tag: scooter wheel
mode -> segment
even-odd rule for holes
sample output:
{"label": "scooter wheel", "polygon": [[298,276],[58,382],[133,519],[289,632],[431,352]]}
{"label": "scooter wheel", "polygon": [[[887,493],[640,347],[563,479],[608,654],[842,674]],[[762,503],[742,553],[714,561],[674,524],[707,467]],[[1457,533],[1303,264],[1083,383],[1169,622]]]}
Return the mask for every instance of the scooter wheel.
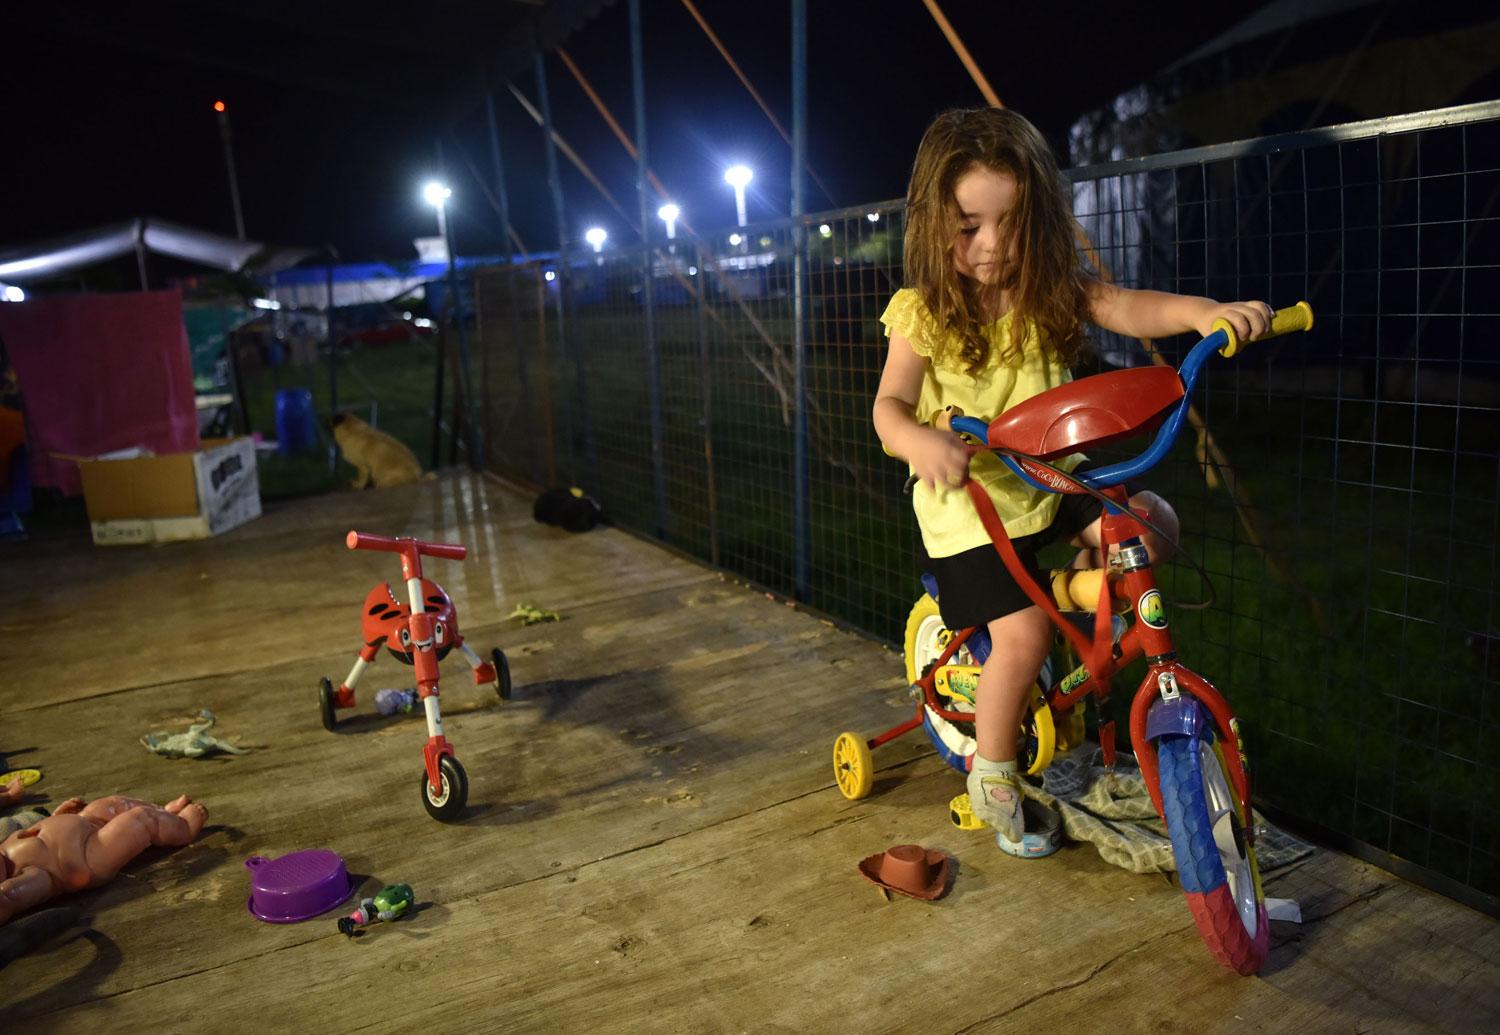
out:
{"label": "scooter wheel", "polygon": [[423,803],[428,813],[441,822],[450,822],[456,820],[464,810],[467,801],[468,787],[466,772],[456,758],[444,754],[439,760],[440,787],[435,795],[424,770],[421,776],[421,791]]}
{"label": "scooter wheel", "polygon": [[335,732],[337,727],[337,721],[334,699],[334,692],[329,677],[322,677],[319,684],[319,700],[322,725],[328,732]]}
{"label": "scooter wheel", "polygon": [[496,675],[496,688],[499,698],[504,702],[510,700],[512,696],[512,683],[508,660],[502,650],[495,648],[492,652],[492,662]]}

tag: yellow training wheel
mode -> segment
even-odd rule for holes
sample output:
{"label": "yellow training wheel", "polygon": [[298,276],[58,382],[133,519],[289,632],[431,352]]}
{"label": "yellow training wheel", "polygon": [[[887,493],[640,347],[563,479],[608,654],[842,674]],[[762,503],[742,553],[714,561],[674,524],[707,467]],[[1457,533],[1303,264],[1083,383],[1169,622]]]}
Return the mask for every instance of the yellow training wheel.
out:
{"label": "yellow training wheel", "polygon": [[4,787],[19,777],[23,786],[30,786],[38,782],[42,777],[42,773],[36,769],[18,769],[0,774],[0,787]]}
{"label": "yellow training wheel", "polygon": [[871,752],[864,738],[856,733],[843,731],[836,740],[833,753],[835,778],[841,792],[846,799],[857,800],[869,795],[873,783],[873,764]]}

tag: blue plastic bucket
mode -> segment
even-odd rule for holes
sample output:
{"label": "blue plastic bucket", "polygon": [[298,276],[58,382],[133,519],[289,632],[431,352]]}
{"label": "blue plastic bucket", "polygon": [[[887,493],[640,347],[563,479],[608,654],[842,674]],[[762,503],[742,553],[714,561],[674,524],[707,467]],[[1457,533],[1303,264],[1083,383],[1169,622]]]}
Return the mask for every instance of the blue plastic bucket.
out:
{"label": "blue plastic bucket", "polygon": [[275,419],[278,442],[278,453],[285,454],[312,449],[316,446],[315,415],[311,391],[299,388],[278,390],[275,399]]}

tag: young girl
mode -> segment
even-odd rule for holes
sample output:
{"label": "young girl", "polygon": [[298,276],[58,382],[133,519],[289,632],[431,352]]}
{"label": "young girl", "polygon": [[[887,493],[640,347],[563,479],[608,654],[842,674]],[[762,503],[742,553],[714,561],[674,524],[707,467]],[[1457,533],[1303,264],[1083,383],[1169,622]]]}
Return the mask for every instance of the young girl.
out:
{"label": "young girl", "polygon": [[[904,258],[907,287],[897,292],[883,315],[890,345],[873,409],[874,427],[889,453],[907,461],[918,480],[912,497],[930,573],[938,580],[940,612],[948,629],[987,625],[993,646],[979,678],[975,717],[977,749],[967,784],[974,812],[1018,849],[1024,830],[1015,750],[1021,712],[1053,637],[1049,620],[1012,579],[980,522],[962,483],[972,477],[987,490],[1022,560],[1035,571],[1037,549],[1062,538],[1090,551],[1100,546],[1100,507],[1091,496],[1033,491],[989,452],[970,459],[958,435],[934,428],[933,419],[948,406],[987,421],[1032,396],[1071,380],[1069,369],[1084,351],[1086,322],[1132,337],[1155,338],[1193,331],[1206,336],[1217,319],[1226,319],[1249,341],[1268,330],[1272,311],[1264,302],[1220,303],[1212,299],[1122,288],[1101,282],[1082,268],[1076,248],[1070,194],[1044,138],[1026,119],[1008,110],[986,108],[945,112],[929,127],[919,146],[908,191]],[[1175,538],[1176,516],[1159,496],[1142,491],[1130,503]],[[1149,534],[1144,541],[1154,560],[1167,545]],[[1077,453],[1054,463],[1071,472],[1085,459]]]}

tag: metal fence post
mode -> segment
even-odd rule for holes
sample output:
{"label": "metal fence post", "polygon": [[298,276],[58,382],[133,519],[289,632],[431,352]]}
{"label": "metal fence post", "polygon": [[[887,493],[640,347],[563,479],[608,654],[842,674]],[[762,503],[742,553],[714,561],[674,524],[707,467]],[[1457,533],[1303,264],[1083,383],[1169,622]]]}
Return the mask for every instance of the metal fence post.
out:
{"label": "metal fence post", "polygon": [[653,254],[651,243],[647,168],[647,143],[640,7],[640,0],[629,0],[629,16],[637,166],[636,188],[638,197],[643,251],[642,265],[644,336],[656,518],[656,536],[667,541],[669,518],[666,498],[659,359],[655,330],[653,280]]}
{"label": "metal fence post", "polygon": [[[337,341],[334,316],[335,310],[335,271],[334,262],[337,257],[337,251],[330,245],[326,248],[328,260],[326,282],[326,340],[328,349],[329,405],[330,420],[338,415],[337,353]],[[336,471],[339,453],[337,442],[330,433],[328,460],[330,474]]]}
{"label": "metal fence post", "polygon": [[708,310],[707,295],[709,279],[705,269],[706,255],[700,242],[695,240],[692,253],[694,266],[698,272],[697,299],[697,331],[700,345],[699,354],[702,401],[702,433],[707,497],[711,563],[717,567],[721,564],[713,438],[713,392],[711,358],[707,314]]}
{"label": "metal fence post", "polygon": [[556,317],[559,343],[565,355],[571,353],[575,366],[575,380],[577,392],[578,419],[570,435],[570,443],[582,434],[585,465],[585,483],[592,492],[599,492],[598,462],[588,398],[586,364],[581,340],[570,350],[565,317],[571,277],[565,207],[561,184],[543,54],[533,33],[532,46],[539,102],[542,113],[549,183],[553,199],[559,240],[558,263],[558,294],[556,302]]}
{"label": "metal fence post", "polygon": [[[465,444],[470,468],[482,468],[484,464],[483,433],[474,417],[473,382],[473,370],[467,338],[464,328],[460,286],[457,270],[457,259],[453,236],[452,219],[444,207],[439,210],[447,257],[447,279],[451,302],[452,321],[458,344],[459,369],[456,381],[460,396],[458,403],[462,418]],[[442,144],[440,138],[436,143],[439,167],[445,183],[448,179]],[[460,430],[455,428],[455,439]]]}
{"label": "metal fence post", "polygon": [[807,33],[806,0],[792,0],[792,81],[793,134],[791,172],[791,204],[793,255],[793,310],[795,371],[794,484],[795,598],[806,601],[810,595],[811,542],[810,533],[806,328],[808,315],[806,294],[807,266],[806,228],[803,224],[806,153],[807,74]]}
{"label": "metal fence post", "polygon": [[[531,397],[528,366],[521,338],[514,257],[512,250],[512,230],[496,114],[493,90],[488,88],[485,93],[486,112],[491,154],[502,227],[504,252],[506,259],[505,270],[511,347],[515,350],[518,381],[528,436],[534,434],[536,427],[536,405]],[[535,481],[542,482],[542,467],[533,441],[531,470]]]}

